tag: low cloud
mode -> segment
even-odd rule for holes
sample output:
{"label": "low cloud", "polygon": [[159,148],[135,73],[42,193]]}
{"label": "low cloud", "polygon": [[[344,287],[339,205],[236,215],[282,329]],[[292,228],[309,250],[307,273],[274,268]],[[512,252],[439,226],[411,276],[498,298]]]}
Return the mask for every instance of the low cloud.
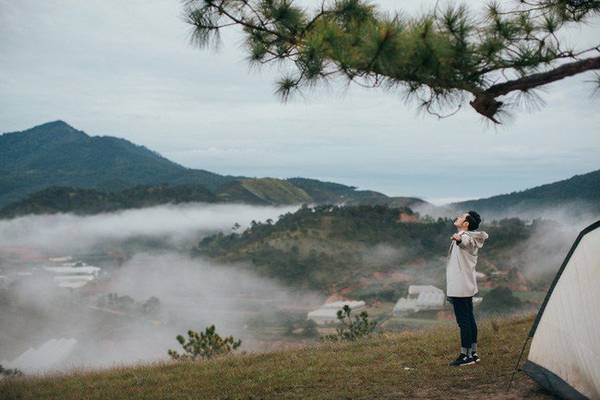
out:
{"label": "low cloud", "polygon": [[[75,338],[77,343],[73,352],[58,365],[53,365],[52,360],[38,360],[39,366],[51,365],[50,370],[67,370],[73,368],[106,367],[116,365],[167,359],[167,349],[182,350],[174,338],[179,334],[184,334],[190,329],[200,331],[214,323],[219,334],[242,339],[244,351],[264,350],[267,345],[258,333],[249,326],[252,319],[288,309],[309,308],[320,304],[322,299],[316,294],[293,292],[268,279],[256,277],[245,265],[219,265],[204,259],[190,258],[172,252],[159,255],[142,253],[136,255],[115,272],[102,292],[128,296],[137,303],[128,310],[101,304],[101,294],[82,297],[42,281],[29,280],[11,290],[12,302],[18,306],[21,314],[3,319],[3,338],[13,345],[17,353],[5,348],[0,360],[13,358],[31,346],[36,347],[53,338]],[[139,306],[152,297],[158,298],[160,306],[158,311],[148,315],[139,312]],[[25,372],[45,372],[35,365],[29,364]]]}
{"label": "low cloud", "polygon": [[[101,367],[162,359],[167,359],[167,350],[181,348],[174,338],[190,329],[200,331],[214,323],[220,335],[231,335],[242,339],[244,351],[266,350],[269,346],[252,324],[253,319],[284,312],[302,312],[321,303],[323,299],[316,293],[294,291],[271,280],[255,275],[248,264],[223,264],[190,255],[189,246],[205,235],[215,231],[230,232],[233,224],[238,223],[244,228],[253,220],[275,219],[296,207],[257,207],[242,205],[218,205],[195,204],[179,206],[165,206],[92,216],[56,215],[30,216],[0,222],[0,243],[5,252],[15,247],[48,255],[68,255],[78,251],[83,254],[108,241],[116,244],[138,237],[153,237],[168,241],[179,249],[146,248],[132,254],[122,265],[110,264],[103,266],[102,273],[108,272],[109,276],[93,281],[79,290],[60,288],[39,268],[49,262],[43,260],[16,263],[7,258],[0,265],[12,282],[2,290],[0,321],[0,362],[12,360],[32,346],[36,348],[52,339],[73,338],[78,342],[67,358],[55,365],[51,360],[38,360],[38,365],[28,365],[24,372],[29,373],[85,367]],[[159,307],[146,313],[141,306],[153,297],[157,298]],[[114,293],[121,299],[119,304],[106,304],[108,293]],[[32,272],[32,276],[16,276],[24,272]]]}
{"label": "low cloud", "polygon": [[7,220],[0,220],[0,246],[26,246],[50,254],[58,255],[90,251],[95,245],[107,242],[123,241],[137,237],[162,238],[174,245],[182,245],[210,233],[221,231],[228,232],[235,223],[241,224],[241,229],[247,228],[252,220],[261,221],[269,219],[277,219],[279,215],[294,211],[298,208],[294,206],[274,207],[262,207],[237,204],[213,204],[192,203],[181,205],[168,205],[89,216],[78,216],[71,214],[33,215]]}

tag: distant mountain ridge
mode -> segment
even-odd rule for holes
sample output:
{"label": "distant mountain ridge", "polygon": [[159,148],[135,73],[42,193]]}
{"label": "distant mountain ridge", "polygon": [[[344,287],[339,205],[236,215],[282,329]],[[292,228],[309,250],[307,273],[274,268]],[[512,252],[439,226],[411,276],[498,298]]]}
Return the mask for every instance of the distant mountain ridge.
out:
{"label": "distant mountain ridge", "polygon": [[[600,170],[522,191],[485,198],[453,203],[437,207],[417,197],[390,197],[382,193],[368,190],[358,190],[353,186],[301,177],[282,179],[224,175],[204,170],[187,168],[171,161],[154,151],[123,139],[109,136],[90,136],[58,119],[23,131],[0,134],[0,208],[10,205],[4,215],[19,215],[28,210],[43,212],[61,212],[104,209],[101,204],[92,205],[107,198],[105,192],[123,192],[115,203],[133,207],[137,204],[146,204],[144,199],[133,199],[144,191],[127,191],[138,186],[157,193],[149,202],[179,202],[182,196],[190,201],[233,202],[261,205],[302,204],[386,205],[399,208],[408,207],[421,213],[435,216],[448,215],[460,210],[475,209],[488,216],[503,217],[533,215],[540,210],[572,206],[575,213],[600,213]],[[94,190],[100,193],[79,191],[77,195],[82,202],[71,202],[62,197],[70,190],[71,195],[80,189]]]}
{"label": "distant mountain ridge", "polygon": [[[159,202],[179,202],[183,197],[186,201],[229,202],[269,205],[310,203],[317,204],[384,204],[403,207],[413,204],[426,204],[422,199],[403,197],[389,197],[379,192],[359,190],[352,186],[299,177],[284,179],[221,175],[210,171],[186,168],[165,158],[156,152],[123,139],[109,136],[91,136],[59,120],[39,125],[27,130],[0,135],[0,208],[4,207],[2,215],[21,215],[27,212],[103,212],[121,206],[128,208]],[[145,194],[150,200],[139,198]]]}
{"label": "distant mountain ridge", "polygon": [[545,212],[560,209],[564,209],[568,215],[579,215],[587,213],[600,214],[600,169],[588,173],[574,176],[570,178],[517,192],[493,196],[488,198],[452,203],[447,206],[453,209],[460,210],[474,209],[481,213],[492,214],[498,217],[526,215],[535,217]]}

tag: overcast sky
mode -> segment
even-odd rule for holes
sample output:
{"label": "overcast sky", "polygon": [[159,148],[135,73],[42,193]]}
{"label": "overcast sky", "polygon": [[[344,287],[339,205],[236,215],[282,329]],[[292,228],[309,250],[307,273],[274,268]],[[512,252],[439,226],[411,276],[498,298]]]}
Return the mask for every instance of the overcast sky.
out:
{"label": "overcast sky", "polygon": [[[242,36],[236,31],[223,32],[223,45],[218,52],[201,50],[188,45],[190,28],[181,19],[181,3],[175,0],[92,0],[20,1],[0,0],[0,132],[22,130],[58,118],[92,135],[109,135],[122,137],[152,149],[185,166],[234,175],[285,177],[303,176],[349,184],[394,195],[419,196],[435,202],[489,196],[547,183],[600,168],[600,96],[592,97],[591,75],[584,75],[547,86],[543,96],[547,104],[540,111],[515,113],[515,118],[502,128],[490,128],[469,106],[445,121],[417,113],[415,107],[404,104],[399,93],[362,89],[356,86],[314,91],[283,105],[272,92],[279,72],[273,69],[249,70],[241,43]],[[387,9],[405,9],[411,14],[436,2],[374,1]],[[600,36],[600,18],[591,27],[571,32],[568,40],[587,43]]]}

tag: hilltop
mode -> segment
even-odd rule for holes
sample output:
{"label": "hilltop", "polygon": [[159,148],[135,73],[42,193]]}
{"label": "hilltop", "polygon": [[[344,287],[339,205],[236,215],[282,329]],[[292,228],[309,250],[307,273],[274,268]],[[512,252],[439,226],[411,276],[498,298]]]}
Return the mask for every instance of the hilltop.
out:
{"label": "hilltop", "polygon": [[86,371],[38,377],[26,377],[0,381],[0,397],[7,400],[18,399],[99,399],[217,399],[387,399],[414,398],[441,399],[455,398],[474,399],[518,399],[526,397],[533,399],[548,399],[552,398],[522,373],[518,373],[510,392],[506,394],[506,388],[522,345],[532,322],[532,317],[518,317],[509,319],[498,319],[481,323],[479,346],[482,360],[479,364],[459,368],[447,367],[447,362],[456,356],[457,331],[454,326],[412,332],[392,333],[348,343],[329,343],[312,345],[299,349],[260,354],[234,354],[218,359],[193,363],[180,363],[168,362],[95,371]]}
{"label": "hilltop", "polygon": [[153,151],[120,138],[108,136],[90,136],[60,120],[43,124],[24,131],[7,133],[0,135],[0,204],[21,199],[27,194],[52,186],[70,186],[108,190],[118,190],[141,184],[156,184],[166,182],[176,184],[189,183],[202,184],[209,189],[233,180],[232,176],[224,176],[203,170],[188,169],[165,158]]}

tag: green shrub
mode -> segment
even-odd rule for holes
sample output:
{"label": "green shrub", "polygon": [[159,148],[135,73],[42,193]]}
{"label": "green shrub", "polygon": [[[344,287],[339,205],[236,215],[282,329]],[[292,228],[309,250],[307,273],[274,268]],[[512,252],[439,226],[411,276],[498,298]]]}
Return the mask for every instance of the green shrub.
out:
{"label": "green shrub", "polygon": [[362,337],[370,336],[375,329],[377,323],[373,321],[369,321],[367,312],[363,311],[357,316],[355,315],[353,320],[351,313],[351,308],[345,304],[343,308],[337,311],[338,326],[336,329],[336,334],[323,336],[321,339],[325,341],[329,340],[334,341],[352,341]]}
{"label": "green shrub", "polygon": [[209,359],[215,356],[228,353],[238,348],[241,344],[241,340],[236,340],[231,336],[224,338],[217,334],[215,328],[215,324],[205,328],[205,332],[196,332],[189,329],[187,343],[183,335],[179,335],[175,338],[182,346],[185,352],[180,354],[174,350],[168,350],[169,355],[174,360],[184,360]]}

